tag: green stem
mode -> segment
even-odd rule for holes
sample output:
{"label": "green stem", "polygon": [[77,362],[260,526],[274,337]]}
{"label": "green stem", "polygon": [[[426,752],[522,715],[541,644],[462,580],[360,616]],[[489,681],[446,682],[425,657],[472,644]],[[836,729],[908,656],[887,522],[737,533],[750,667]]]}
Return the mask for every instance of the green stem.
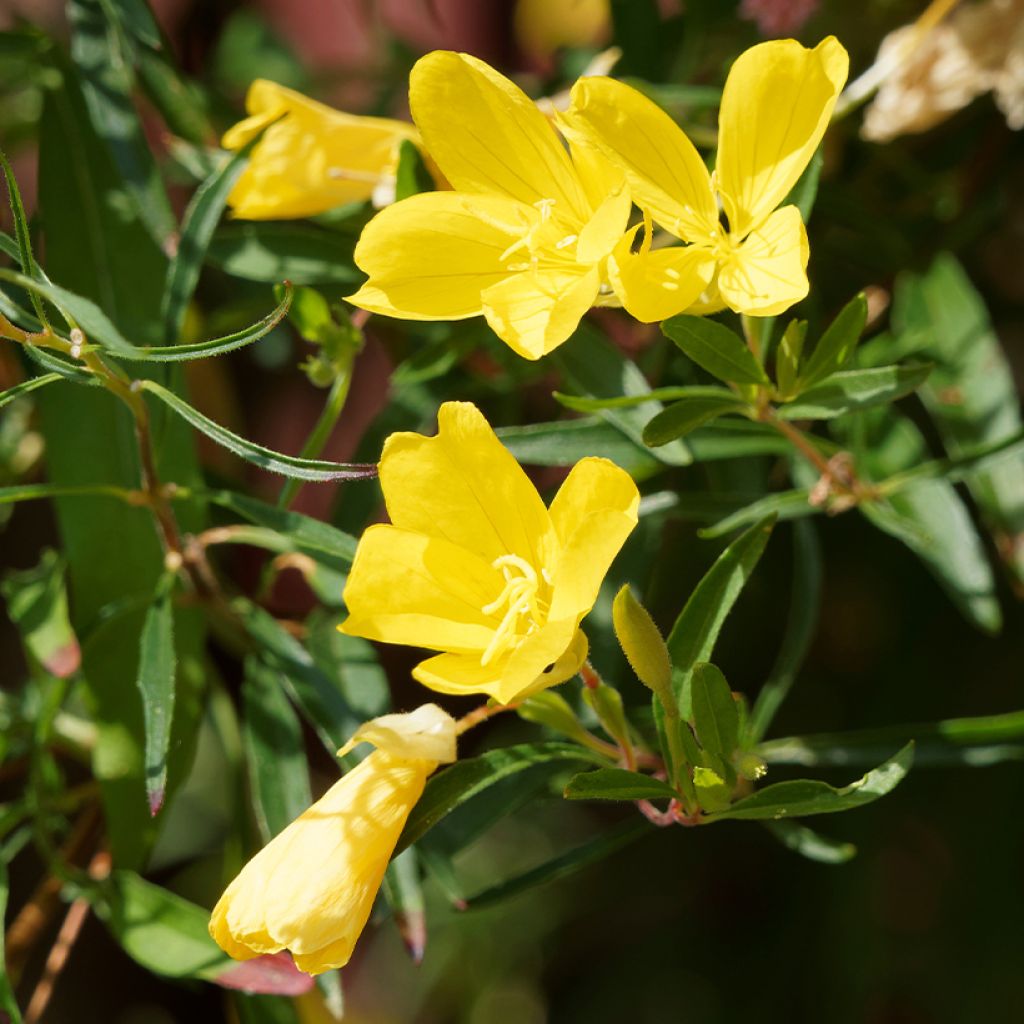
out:
{"label": "green stem", "polygon": [[[353,373],[354,353],[339,373],[332,385],[322,412],[300,453],[301,458],[315,458],[319,457],[343,411],[349,392]],[[303,485],[302,481],[289,478],[284,485],[278,500],[278,507],[285,509],[291,505]]]}

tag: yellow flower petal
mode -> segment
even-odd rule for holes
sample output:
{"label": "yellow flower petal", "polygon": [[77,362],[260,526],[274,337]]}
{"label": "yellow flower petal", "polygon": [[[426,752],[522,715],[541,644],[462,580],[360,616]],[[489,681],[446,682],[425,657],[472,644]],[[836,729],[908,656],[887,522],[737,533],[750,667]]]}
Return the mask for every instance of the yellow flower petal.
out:
{"label": "yellow flower petal", "polygon": [[717,284],[722,299],[733,311],[756,316],[771,316],[779,314],[806,296],[809,288],[806,271],[810,251],[805,228],[796,206],[787,206],[773,213],[763,225],[747,237],[720,269]]}
{"label": "yellow flower petal", "polygon": [[535,360],[550,352],[569,338],[597,297],[600,285],[600,275],[597,268],[568,264],[564,269],[525,270],[486,289],[482,297],[484,314],[493,331],[516,352],[525,358]]}
{"label": "yellow flower petal", "polygon": [[430,761],[401,759],[377,750],[330,788],[325,795],[285,829],[248,862],[221,897],[211,915],[210,934],[227,953],[239,959],[290,949],[299,969],[314,974],[345,965],[367,921],[387,865],[409,813],[423,791],[426,778],[436,765]]}
{"label": "yellow flower petal", "polygon": [[371,526],[362,537],[343,593],[350,617],[339,627],[345,634],[433,649],[484,652],[493,636],[493,626],[482,610],[502,588],[502,576],[490,564],[459,545],[432,535],[384,525]]}
{"label": "yellow flower petal", "polygon": [[553,595],[550,614],[553,619],[576,617],[577,621],[592,608],[603,580],[613,560],[638,521],[639,492],[630,475],[609,460],[594,457],[583,459],[575,465],[561,486],[550,507],[551,520],[561,543],[561,554],[554,572]]}
{"label": "yellow flower petal", "polygon": [[411,712],[384,715],[363,724],[337,753],[341,758],[360,743],[369,743],[393,756],[409,760],[421,759],[440,764],[453,762],[457,759],[456,742],[456,721],[436,704],[425,704]]}
{"label": "yellow flower petal", "polygon": [[620,244],[608,266],[609,281],[624,308],[636,319],[645,323],[659,322],[690,307],[710,282],[715,272],[716,260],[709,250],[700,246],[675,247],[632,254],[628,238]]}
{"label": "yellow flower petal", "polygon": [[577,627],[574,620],[549,624],[525,640],[518,649],[498,662],[485,667],[477,659],[467,655],[441,654],[422,662],[413,669],[413,676],[424,685],[438,692],[459,695],[482,693],[504,704],[523,698],[532,692],[562,683],[576,674],[586,657],[588,647],[585,635]]}
{"label": "yellow flower petal", "polygon": [[410,104],[413,117],[423,136],[425,144],[447,179],[457,190],[509,197],[531,205],[543,200],[555,200],[555,212],[584,220],[588,206],[566,149],[549,121],[518,87],[483,62],[467,54],[436,50],[417,61],[410,75]]}
{"label": "yellow flower petal", "polygon": [[606,197],[579,233],[576,245],[576,258],[578,263],[587,264],[598,263],[607,256],[623,238],[628,222],[632,206],[631,198],[623,183]]}
{"label": "yellow flower petal", "polygon": [[[380,463],[380,480],[390,518],[396,527],[447,540],[478,555],[488,566],[503,555],[516,554],[536,566],[544,566],[556,541],[547,511],[537,491],[512,455],[503,447],[478,409],[470,403],[446,402],[438,412],[438,434],[432,438],[409,432],[394,433],[386,441]],[[500,586],[481,601],[481,606],[495,599]]]}
{"label": "yellow flower petal", "polygon": [[269,81],[256,80],[247,94],[248,117],[224,134],[224,147],[237,150],[270,124],[253,151],[249,163],[231,191],[227,202],[236,217],[247,219],[296,218],[320,213],[348,202],[369,199],[378,187],[394,178],[398,147],[402,139],[418,140],[418,134],[411,124],[387,119],[364,117],[343,113]]}
{"label": "yellow flower petal", "polygon": [[620,82],[604,77],[587,77],[579,80],[572,89],[572,107],[562,120],[573,144],[593,146],[625,172],[634,201],[640,206],[649,210],[654,219],[667,230],[688,241],[704,241],[718,225],[718,212],[707,169],[693,145],[668,114],[636,90]]}
{"label": "yellow flower petal", "polygon": [[482,312],[481,291],[510,276],[504,253],[520,239],[537,212],[514,201],[492,196],[469,196],[449,191],[414,195],[379,212],[363,230],[354,253],[356,264],[370,276],[365,286],[346,300],[364,309],[398,318],[426,320],[452,320],[478,315]]}
{"label": "yellow flower petal", "polygon": [[831,35],[810,51],[794,40],[770,41],[747,49],[734,63],[726,81],[719,118],[720,136],[716,166],[717,180],[732,235],[741,238],[762,223],[790,191],[818,147],[848,73],[848,55],[840,43]]}
{"label": "yellow flower petal", "polygon": [[[596,210],[614,193],[620,192],[626,183],[624,172],[607,158],[602,152],[590,145],[570,144],[572,162],[581,182],[591,209]],[[556,123],[563,127],[563,115],[556,114]]]}

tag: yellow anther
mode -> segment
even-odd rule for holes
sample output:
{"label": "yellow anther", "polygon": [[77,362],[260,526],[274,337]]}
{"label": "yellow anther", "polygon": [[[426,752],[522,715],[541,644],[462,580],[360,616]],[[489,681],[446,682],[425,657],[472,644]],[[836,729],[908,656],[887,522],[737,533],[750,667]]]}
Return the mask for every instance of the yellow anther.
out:
{"label": "yellow anther", "polygon": [[[541,581],[534,567],[520,556],[509,554],[498,557],[491,565],[501,571],[505,582],[504,588],[496,599],[480,609],[486,615],[495,615],[504,607],[504,613],[491,641],[481,658],[481,665],[486,666],[517,644],[519,640],[535,631],[546,610],[538,593]],[[548,575],[542,572],[546,581]]]}

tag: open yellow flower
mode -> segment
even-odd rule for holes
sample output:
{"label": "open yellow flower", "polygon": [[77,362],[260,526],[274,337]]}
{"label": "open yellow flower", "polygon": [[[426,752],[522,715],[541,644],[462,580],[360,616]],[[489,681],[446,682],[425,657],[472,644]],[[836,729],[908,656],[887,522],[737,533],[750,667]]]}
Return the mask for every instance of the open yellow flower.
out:
{"label": "open yellow flower", "polygon": [[[645,96],[625,84],[606,78],[583,78],[573,87],[571,108],[565,116],[565,130],[574,143],[592,146],[624,171],[634,199],[662,228],[691,245],[682,251],[694,253],[693,269],[715,275],[708,293],[696,311],[711,312],[727,306],[737,312],[757,316],[777,315],[807,295],[808,242],[802,218],[794,205],[778,208],[802,173],[820,143],[848,71],[848,54],[836,39],[831,36],[811,50],[793,40],[771,41],[750,48],[735,61],[726,81],[719,117],[719,139],[715,174],[711,175],[690,140],[668,115]],[[684,300],[691,290],[665,275],[664,267],[680,249],[643,250],[629,262],[629,273],[654,285],[662,279],[668,286],[661,302],[651,302],[652,320],[683,311],[693,302]],[[720,221],[719,200],[727,222]]]}
{"label": "open yellow flower", "polygon": [[422,793],[427,776],[439,765],[456,760],[456,721],[435,705],[427,704],[410,713],[384,716],[363,725],[339,752],[341,756],[361,741],[372,743],[377,749],[330,788],[325,795],[265,846],[232,881],[213,910],[209,927],[212,937],[231,957],[242,960],[289,949],[299,969],[313,975],[345,965],[366,923],[388,863],[409,814]]}
{"label": "open yellow flower", "polygon": [[255,80],[250,87],[245,101],[249,117],[230,128],[221,141],[227,149],[237,150],[266,128],[265,134],[255,146],[248,164],[231,191],[227,202],[236,217],[246,219],[280,219],[305,217],[321,213],[346,203],[373,199],[378,206],[393,200],[399,147],[403,139],[418,141],[418,134],[411,124],[394,120],[354,115],[338,111],[268,80]]}
{"label": "open yellow flower", "polygon": [[[410,106],[426,147],[455,191],[418,194],[381,211],[365,228],[355,250],[355,262],[370,278],[348,301],[370,311],[404,319],[453,320],[483,315],[497,335],[524,358],[537,359],[567,340],[591,305],[623,305],[630,311],[645,301],[646,281],[637,279],[632,290],[610,271],[618,253],[628,252],[631,200],[622,175],[597,152],[569,150],[551,123],[520,89],[480,60],[464,54],[437,50],[418,61],[410,77]],[[693,302],[711,276],[698,271],[680,277],[690,288],[683,303]],[[684,253],[679,258],[687,267],[692,255]]]}
{"label": "open yellow flower", "polygon": [[548,509],[513,456],[503,447],[475,405],[450,401],[441,407],[436,437],[397,432],[386,440],[380,464],[380,477],[391,525],[373,526],[362,535],[344,593],[350,616],[339,628],[347,634],[441,651],[412,670],[415,678],[434,690],[456,694],[485,693],[504,704],[572,677],[586,658],[587,641],[578,625],[593,605],[609,565],[636,524],[639,495],[630,476],[606,459],[586,458],[575,464]]}

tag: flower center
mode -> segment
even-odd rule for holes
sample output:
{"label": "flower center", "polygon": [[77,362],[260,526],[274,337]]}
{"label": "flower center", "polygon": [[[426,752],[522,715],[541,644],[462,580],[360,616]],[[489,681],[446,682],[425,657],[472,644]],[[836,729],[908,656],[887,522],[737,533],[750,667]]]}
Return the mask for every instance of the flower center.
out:
{"label": "flower center", "polygon": [[506,584],[498,597],[480,610],[486,615],[496,615],[504,609],[504,613],[491,641],[481,658],[481,665],[486,666],[517,645],[522,638],[536,631],[547,610],[547,603],[539,594],[541,582],[549,582],[543,570],[540,578],[532,565],[518,555],[508,554],[495,559],[492,565],[502,573]]}

